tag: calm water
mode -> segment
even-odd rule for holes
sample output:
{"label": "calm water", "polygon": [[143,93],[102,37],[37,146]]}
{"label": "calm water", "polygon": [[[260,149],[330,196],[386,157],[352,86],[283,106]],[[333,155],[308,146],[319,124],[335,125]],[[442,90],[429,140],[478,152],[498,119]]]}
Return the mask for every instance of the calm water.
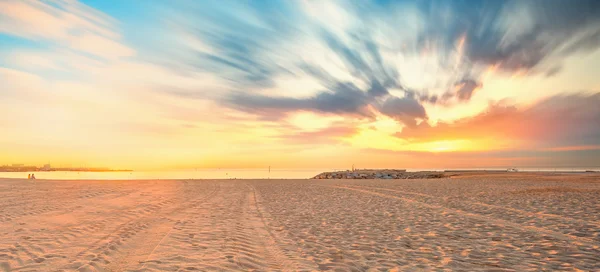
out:
{"label": "calm water", "polygon": [[[27,174],[34,173],[37,179],[65,179],[70,180],[93,179],[113,179],[117,180],[130,179],[269,179],[308,179],[320,173],[328,171],[337,171],[346,169],[271,169],[271,172],[267,169],[200,169],[196,170],[168,171],[144,171],[122,172],[63,172],[59,171],[51,172],[0,172],[0,178],[27,178]],[[541,171],[545,172],[562,171],[580,171],[591,170],[600,171],[600,168],[519,168],[520,171]],[[407,169],[407,171],[443,171],[443,169]],[[485,170],[506,170],[506,168],[488,168]],[[473,169],[453,169],[454,170],[484,170],[483,168]]]}
{"label": "calm water", "polygon": [[119,180],[126,179],[235,179],[264,179],[268,178],[277,179],[307,179],[325,171],[332,171],[332,169],[279,169],[275,170],[261,169],[201,169],[197,170],[165,171],[144,171],[122,172],[64,172],[60,171],[46,172],[4,172],[0,173],[0,177],[9,178],[27,178],[27,174],[34,173],[37,179],[67,179],[71,180],[88,179],[115,179]]}

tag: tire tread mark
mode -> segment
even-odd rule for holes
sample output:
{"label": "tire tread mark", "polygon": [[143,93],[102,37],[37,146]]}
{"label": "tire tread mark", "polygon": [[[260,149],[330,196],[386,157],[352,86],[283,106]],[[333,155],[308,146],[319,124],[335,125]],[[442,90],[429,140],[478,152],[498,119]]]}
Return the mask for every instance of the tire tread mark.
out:
{"label": "tire tread mark", "polygon": [[[281,250],[279,246],[281,243],[280,239],[278,238],[268,226],[264,213],[260,209],[258,205],[258,197],[254,186],[247,184],[247,186],[251,189],[252,193],[252,201],[251,205],[253,205],[260,219],[265,231],[267,232],[269,236],[271,241],[267,241],[265,244],[268,255],[274,259],[271,260],[275,267],[268,267],[271,268],[276,268],[280,269],[284,271],[298,271],[300,268],[297,262],[294,262],[292,257],[286,254]],[[268,242],[272,242],[271,246]]]}
{"label": "tire tread mark", "polygon": [[575,241],[580,244],[591,246],[596,246],[598,243],[590,239],[556,232],[532,226],[526,226],[500,219],[496,219],[481,215],[454,209],[448,208],[442,206],[429,204],[409,198],[391,195],[381,193],[367,190],[343,186],[327,185],[316,185],[321,186],[349,190],[373,195],[391,199],[401,200],[411,204],[420,205],[433,209],[443,210],[447,212],[456,214],[462,216],[484,221],[500,226],[505,226],[536,233],[542,233],[552,237],[572,243]]}
{"label": "tire tread mark", "polygon": [[[600,227],[600,222],[596,221],[588,221],[559,215],[540,212],[531,212],[519,209],[509,207],[505,207],[501,206],[478,202],[466,200],[460,200],[461,202],[486,207],[504,210],[523,214],[536,217],[540,216],[545,217],[550,217],[565,220],[569,220],[575,222],[587,224],[592,224]],[[405,191],[393,189],[383,188],[368,186],[350,185],[346,185],[346,187],[361,188],[367,188],[400,193],[413,195],[434,198],[438,198],[437,196],[426,194],[414,192]],[[442,197],[442,199],[449,199],[449,197]]]}

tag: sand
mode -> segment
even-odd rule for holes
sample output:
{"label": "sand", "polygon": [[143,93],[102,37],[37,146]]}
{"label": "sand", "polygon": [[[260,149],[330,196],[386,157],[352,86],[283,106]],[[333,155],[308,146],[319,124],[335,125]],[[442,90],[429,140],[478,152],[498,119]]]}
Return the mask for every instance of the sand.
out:
{"label": "sand", "polygon": [[427,180],[212,180],[68,181],[0,179],[0,271],[302,271],[321,270],[344,271],[417,271],[423,270],[504,271],[577,270],[600,271],[600,176],[596,174],[561,175],[511,174],[470,174],[448,178]]}

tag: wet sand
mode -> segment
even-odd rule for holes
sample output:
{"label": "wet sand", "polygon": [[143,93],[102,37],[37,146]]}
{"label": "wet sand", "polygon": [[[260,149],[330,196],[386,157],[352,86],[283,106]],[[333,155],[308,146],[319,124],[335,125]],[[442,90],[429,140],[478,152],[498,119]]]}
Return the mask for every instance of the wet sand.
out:
{"label": "wet sand", "polygon": [[425,180],[215,180],[65,181],[0,179],[0,271],[303,271],[319,270],[352,271],[418,271],[422,270],[459,271],[538,271],[543,270],[600,271],[600,174],[493,174],[467,173],[449,178]]}

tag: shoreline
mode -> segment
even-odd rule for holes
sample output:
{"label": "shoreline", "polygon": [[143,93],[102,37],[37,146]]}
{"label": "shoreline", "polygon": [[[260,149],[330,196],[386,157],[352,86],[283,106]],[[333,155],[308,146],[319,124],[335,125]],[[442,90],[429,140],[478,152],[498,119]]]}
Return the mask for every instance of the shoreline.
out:
{"label": "shoreline", "polygon": [[12,171],[4,170],[0,170],[0,173],[20,173],[39,172],[88,172],[92,173],[113,172],[134,172],[134,170],[66,170],[57,169],[53,170],[16,170]]}
{"label": "shoreline", "polygon": [[[155,178],[79,178],[37,178],[34,180],[30,180],[25,177],[4,177],[0,176],[0,181],[15,181],[13,180],[36,181],[250,181],[255,180],[266,181],[270,180],[275,181],[282,181],[333,180],[357,180],[355,179],[337,179],[331,178],[315,179],[314,177],[292,178],[270,178],[266,177],[262,178],[259,177],[255,178],[178,178],[159,177]],[[439,171],[433,172],[444,175],[438,178],[412,178],[409,180],[443,180],[448,179],[488,176],[493,177],[504,176],[516,177],[520,176],[527,177],[536,177],[564,175],[585,176],[600,176],[600,171],[587,172],[583,171],[521,171],[517,172],[476,170],[470,171]],[[386,180],[391,181],[395,179],[368,178],[366,180]],[[410,174],[419,172],[405,172]],[[350,170],[346,172],[352,173]],[[346,171],[340,172],[345,173]]]}

